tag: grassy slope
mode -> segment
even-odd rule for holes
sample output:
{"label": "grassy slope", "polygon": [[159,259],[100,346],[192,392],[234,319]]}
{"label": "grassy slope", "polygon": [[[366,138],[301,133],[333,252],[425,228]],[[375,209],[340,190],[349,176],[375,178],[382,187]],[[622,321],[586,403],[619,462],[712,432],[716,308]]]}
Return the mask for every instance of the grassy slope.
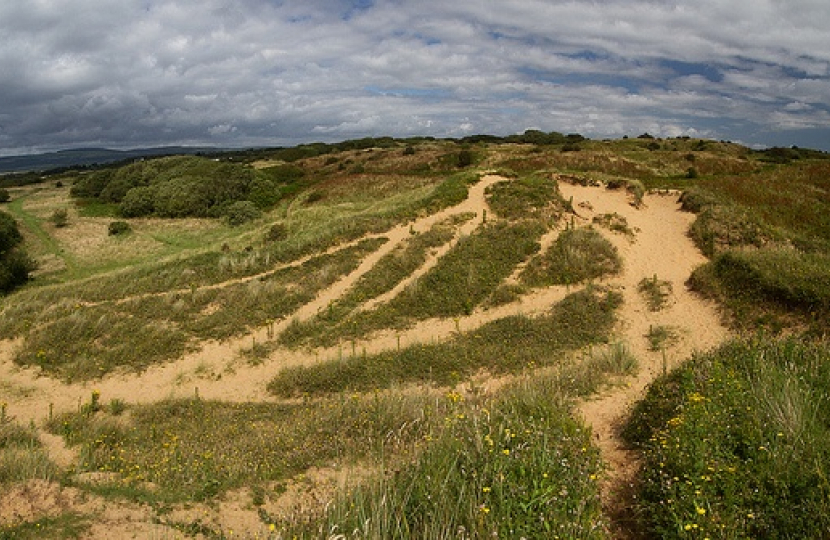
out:
{"label": "grassy slope", "polygon": [[[296,473],[331,460],[364,460],[384,470],[402,462],[414,464],[390,482],[369,483],[323,516],[325,527],[375,525],[364,533],[382,538],[455,533],[463,526],[467,531],[601,537],[604,525],[596,495],[600,467],[583,428],[568,415],[570,401],[596,387],[603,372],[624,372],[620,366],[569,367],[558,364],[557,346],[579,346],[550,333],[550,320],[503,320],[443,344],[319,368],[320,372],[287,373],[271,390],[289,394],[321,391],[303,386],[317,380],[332,395],[298,405],[230,404],[189,400],[138,407],[113,403],[105,407],[95,395],[82,411],[55,419],[49,427],[82,450],[82,470],[116,470],[122,481],[94,489],[105,495],[160,501],[210,500],[229,489],[248,485],[267,501]],[[0,318],[3,338],[24,338],[17,360],[60,376],[93,379],[122,365],[138,369],[176,354],[207,336],[232,336],[291,310],[354,264],[339,256],[313,258],[304,266],[301,258],[463,200],[470,178],[453,174],[456,145],[425,140],[406,153],[401,145],[307,157],[293,163],[307,171],[302,186],[261,220],[234,230],[195,220],[183,229],[178,223],[147,221],[128,241],[98,238],[91,249],[70,235],[51,235],[42,210],[57,201],[50,187],[13,202],[40,255],[50,252],[74,263],[10,297],[3,300]],[[828,161],[804,160],[771,165],[742,147],[707,140],[582,141],[579,151],[562,152],[559,146],[471,145],[476,165],[519,173],[518,190],[490,194],[503,217],[512,218],[517,206],[531,205],[542,229],[558,217],[562,207],[548,207],[537,198],[546,176],[526,173],[555,171],[585,180],[693,190],[700,215],[693,235],[715,259],[696,274],[694,285],[722,302],[739,328],[809,329],[814,337],[826,331],[829,236]],[[827,409],[810,409],[811,395],[827,394],[820,377],[793,383],[788,369],[820,369],[810,358],[827,358],[820,345],[773,341],[731,346],[696,361],[654,385],[634,431],[647,456],[644,490],[646,526],[668,537],[696,537],[701,531],[736,530],[751,534],[810,534],[774,509],[798,499],[802,515],[826,511],[825,455],[810,454],[806,449],[827,447]],[[455,391],[481,369],[526,374],[537,381],[478,398]],[[585,305],[566,320],[594,332],[585,342],[607,339],[613,306],[581,322]],[[741,411],[739,430],[711,432],[709,422],[749,399],[754,411]],[[161,335],[151,342],[166,344],[167,355],[156,356],[131,344],[136,324]],[[785,477],[775,476],[779,462],[754,459],[749,469],[744,452],[762,446],[790,459]],[[281,526],[303,537],[314,537],[322,516],[302,516]],[[758,360],[784,348],[796,356],[781,369],[761,369]],[[450,386],[413,397],[396,385],[412,380]],[[268,277],[261,287],[209,287],[264,272]],[[730,468],[757,478],[760,491],[747,492],[729,478]],[[448,313],[464,312],[493,294],[496,280]],[[519,351],[552,358],[547,370],[507,353]],[[61,476],[45,458],[23,477]],[[249,320],[250,311],[274,304],[289,288],[297,297]],[[284,224],[289,236],[274,243],[265,240],[272,222]],[[21,443],[3,442],[1,466],[9,466]],[[218,532],[207,523],[170,523],[182,531]],[[56,530],[83,524],[83,519],[67,513],[65,522],[42,522]],[[403,312],[432,304],[415,289]],[[40,521],[0,530],[25,537]],[[83,231],[93,217],[80,213],[68,230]],[[83,263],[104,252],[113,254],[105,265],[94,268]],[[454,508],[441,519],[442,533],[424,517]],[[309,443],[304,454],[295,454],[291,441],[301,436]],[[678,447],[674,455],[661,454],[662,443],[670,438]],[[378,505],[384,499],[399,501],[403,514]],[[403,358],[420,370],[388,369]],[[2,432],[19,433],[10,420],[3,418]],[[320,270],[320,283],[304,279],[313,268]],[[202,437],[205,418],[213,426],[210,440]],[[526,258],[531,249],[506,262],[507,268]],[[678,380],[694,381],[672,393]],[[676,483],[673,477],[710,480]],[[718,456],[694,454],[724,448]],[[262,511],[263,525],[277,521]],[[796,413],[813,424],[795,424]],[[769,390],[747,393],[748,384]],[[434,497],[449,492],[452,504]],[[424,478],[445,478],[442,483],[423,482]],[[167,436],[176,444],[156,445]],[[351,399],[336,392],[357,391]]]}

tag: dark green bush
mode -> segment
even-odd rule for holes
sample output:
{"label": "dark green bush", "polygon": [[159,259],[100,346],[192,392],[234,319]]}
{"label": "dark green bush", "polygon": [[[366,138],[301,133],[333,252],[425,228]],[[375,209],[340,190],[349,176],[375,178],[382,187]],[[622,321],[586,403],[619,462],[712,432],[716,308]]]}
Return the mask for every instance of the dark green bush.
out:
{"label": "dark green bush", "polygon": [[4,188],[0,188],[0,203],[4,203],[10,201],[11,197],[10,192],[6,189]]}
{"label": "dark green bush", "polygon": [[288,229],[284,223],[274,223],[269,229],[264,239],[268,242],[276,242],[284,240],[288,237]]}
{"label": "dark green bush", "polygon": [[245,200],[246,201],[238,201],[233,203],[228,206],[225,216],[229,225],[234,226],[238,226],[248,222],[252,221],[261,217],[262,213],[253,202]]}
{"label": "dark green bush", "polygon": [[473,154],[470,150],[464,149],[459,152],[457,158],[457,166],[460,168],[464,168],[468,167],[473,164],[474,158]]}
{"label": "dark green bush", "polygon": [[50,220],[56,228],[63,228],[69,225],[68,215],[68,211],[65,209],[57,209],[51,214]]}
{"label": "dark green bush", "polygon": [[693,187],[681,193],[680,200],[682,210],[694,213],[700,213],[707,207],[717,205],[717,200],[713,195],[696,187]]}
{"label": "dark green bush", "polygon": [[108,234],[111,236],[115,236],[125,234],[131,231],[131,228],[128,222],[122,221],[112,221],[108,226]]}
{"label": "dark green bush", "polygon": [[[82,176],[77,181],[71,192],[74,197],[96,198],[103,202],[120,204],[120,213],[126,217],[154,215],[162,217],[218,217],[227,215],[229,206],[238,201],[251,200],[261,208],[272,206],[282,195],[278,185],[291,183],[304,174],[303,170],[292,165],[277,166],[258,172],[247,166],[230,162],[221,162],[194,156],[178,156],[142,161],[112,170],[101,171]],[[250,198],[254,189],[254,199]]]}
{"label": "dark green bush", "polygon": [[126,217],[141,217],[153,214],[155,207],[155,188],[148,186],[135,187],[127,193],[123,199],[119,207],[120,214]]}
{"label": "dark green bush", "polygon": [[0,292],[7,293],[28,280],[30,272],[35,271],[36,265],[32,259],[20,248],[23,238],[13,217],[4,212],[0,211]]}

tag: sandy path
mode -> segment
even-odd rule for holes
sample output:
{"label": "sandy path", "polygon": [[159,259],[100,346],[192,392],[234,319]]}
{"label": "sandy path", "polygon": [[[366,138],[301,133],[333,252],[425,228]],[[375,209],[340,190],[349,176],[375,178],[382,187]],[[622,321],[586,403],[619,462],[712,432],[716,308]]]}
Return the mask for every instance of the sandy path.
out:
{"label": "sandy path", "polygon": [[[667,325],[679,330],[680,340],[665,351],[667,369],[672,368],[698,350],[710,349],[727,339],[728,333],[721,323],[715,305],[692,294],[685,284],[692,270],[707,261],[686,234],[695,216],[679,210],[676,194],[648,194],[641,209],[629,205],[625,192],[560,183],[564,198],[573,197],[574,205],[586,201],[591,204],[578,208],[586,223],[595,215],[615,212],[625,217],[630,227],[638,231],[632,242],[623,235],[602,231],[618,248],[624,262],[623,274],[609,283],[620,286],[625,299],[619,315],[623,322],[619,334],[641,364],[638,375],[625,381],[625,386],[617,386],[580,405],[579,411],[595,433],[596,441],[609,468],[603,488],[606,509],[615,521],[615,537],[626,538],[630,533],[628,526],[631,520],[631,489],[639,464],[635,453],[625,448],[616,432],[633,403],[642,397],[648,384],[663,372],[663,353],[651,351],[645,336],[651,325]],[[661,280],[671,281],[673,289],[671,304],[659,312],[651,312],[636,289],[641,279],[656,276]]]}
{"label": "sandy path", "polygon": [[[132,403],[150,403],[170,397],[189,397],[197,393],[203,398],[236,401],[257,401],[269,399],[264,384],[281,368],[294,365],[308,365],[343,353],[338,348],[310,352],[279,350],[264,365],[252,366],[239,359],[239,351],[255,342],[264,342],[272,335],[277,335],[293,320],[307,320],[339,298],[383,257],[411,235],[410,230],[421,232],[454,215],[470,212],[480,216],[486,207],[485,192],[490,185],[505,180],[500,176],[487,175],[470,188],[468,198],[457,205],[417,220],[411,224],[399,226],[379,236],[389,238],[386,243],[363,260],[358,268],[323,291],[313,300],[285,319],[268,328],[263,327],[246,336],[219,342],[208,342],[198,351],[173,362],[151,367],[139,374],[113,374],[92,383],[65,384],[53,379],[39,376],[38,370],[17,368],[12,362],[15,342],[0,342],[0,379],[11,388],[24,389],[9,398],[9,412],[20,421],[40,421],[47,417],[50,405],[56,413],[75,409],[83,402],[87,401],[94,389],[100,391],[104,402],[116,398]],[[360,344],[361,350],[375,352],[396,346],[399,338],[403,344],[422,341],[421,336],[438,337],[451,334],[452,330],[435,334],[427,322],[401,336],[381,336],[378,340]],[[462,235],[471,233],[481,222],[474,218],[463,225],[456,240]],[[260,276],[249,276],[209,286],[215,288],[253,280]],[[304,259],[280,267],[301,265]],[[434,264],[436,256],[426,264]],[[345,245],[330,250],[342,249]]]}
{"label": "sandy path", "polygon": [[[603,485],[607,510],[616,520],[615,536],[625,537],[629,490],[638,466],[635,455],[623,447],[616,434],[616,428],[633,402],[641,397],[647,384],[663,371],[663,354],[650,351],[645,336],[651,325],[668,325],[679,329],[680,341],[665,352],[669,369],[695,351],[707,349],[727,338],[714,306],[692,295],[684,286],[690,272],[705,260],[685,233],[695,216],[680,211],[675,196],[648,195],[640,210],[629,205],[625,192],[560,183],[564,198],[572,197],[580,217],[576,225],[587,224],[596,214],[615,213],[622,215],[637,232],[635,239],[601,230],[618,248],[625,264],[622,274],[606,283],[619,288],[624,295],[619,336],[640,360],[640,372],[623,386],[617,386],[580,405],[579,411],[592,427],[610,471]],[[11,361],[16,343],[0,341],[0,394],[0,400],[9,402],[9,413],[24,422],[45,420],[51,405],[55,413],[71,410],[88,400],[94,388],[100,391],[105,404],[115,397],[131,403],[150,403],[169,397],[199,396],[228,401],[268,401],[264,383],[285,366],[307,365],[354,352],[340,347],[310,351],[277,350],[266,362],[252,367],[238,356],[241,349],[276,336],[293,320],[307,320],[339,298],[384,256],[400,245],[414,231],[421,232],[454,215],[470,212],[478,216],[465,223],[451,242],[431,254],[422,266],[391,292],[375,300],[372,305],[389,300],[429,269],[462,237],[479,226],[486,206],[485,189],[504,178],[487,175],[470,190],[469,197],[459,205],[380,234],[389,241],[364,259],[361,264],[291,316],[268,328],[260,328],[246,336],[221,342],[207,342],[200,350],[177,361],[152,367],[140,374],[114,374],[94,383],[67,384],[39,375],[37,370],[17,368]],[[355,352],[371,354],[415,343],[437,342],[448,338],[458,331],[468,331],[494,320],[516,314],[532,315],[543,312],[578,288],[554,287],[535,291],[515,303],[488,309],[478,309],[465,318],[423,320],[404,332],[386,331],[354,344]],[[636,289],[640,279],[654,276],[672,283],[674,291],[671,305],[658,313],[650,312]],[[74,459],[57,437],[45,436],[44,443],[62,464]],[[560,231],[554,230],[542,237],[543,248],[554,242]],[[215,285],[210,285],[214,288],[258,278],[253,276]],[[521,268],[517,268],[507,282],[514,281]]]}

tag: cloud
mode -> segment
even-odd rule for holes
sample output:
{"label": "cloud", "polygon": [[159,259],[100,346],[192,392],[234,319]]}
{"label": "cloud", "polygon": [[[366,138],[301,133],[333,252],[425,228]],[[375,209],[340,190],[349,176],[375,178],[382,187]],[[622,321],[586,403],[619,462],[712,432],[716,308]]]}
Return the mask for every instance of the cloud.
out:
{"label": "cloud", "polygon": [[760,0],[751,4],[712,0],[689,3],[648,0],[467,2],[379,0],[370,1],[321,0],[303,3],[262,0],[40,0],[0,4],[0,154],[93,145],[128,147],[162,144],[272,145],[379,135],[457,136],[472,133],[514,134],[529,127],[603,137],[652,131],[655,135],[698,134],[762,144],[804,132],[827,150],[830,139],[830,13],[820,0]]}

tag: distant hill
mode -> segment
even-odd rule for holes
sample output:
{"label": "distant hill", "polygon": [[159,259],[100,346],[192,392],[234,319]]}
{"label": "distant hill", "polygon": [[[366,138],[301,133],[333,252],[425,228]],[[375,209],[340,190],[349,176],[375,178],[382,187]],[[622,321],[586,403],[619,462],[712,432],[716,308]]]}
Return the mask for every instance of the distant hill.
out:
{"label": "distant hill", "polygon": [[166,155],[192,154],[221,151],[220,149],[207,147],[191,147],[170,146],[166,147],[146,148],[127,150],[114,150],[102,148],[92,148],[74,149],[48,153],[16,156],[0,157],[0,173],[43,171],[65,167],[71,167],[113,163],[125,160]]}

